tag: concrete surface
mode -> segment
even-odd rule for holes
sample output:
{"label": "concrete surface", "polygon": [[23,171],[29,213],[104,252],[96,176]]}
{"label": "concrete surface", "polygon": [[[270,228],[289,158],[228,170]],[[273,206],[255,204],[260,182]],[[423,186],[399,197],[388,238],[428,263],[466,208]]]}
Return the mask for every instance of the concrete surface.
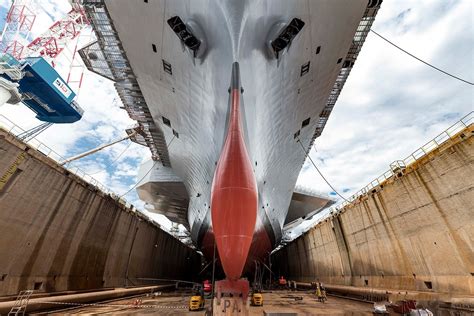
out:
{"label": "concrete surface", "polygon": [[128,208],[68,171],[36,150],[27,147],[0,129],[0,292],[0,296],[15,295],[21,290],[34,289],[38,292],[95,289],[106,287],[120,287],[127,284],[126,275],[130,280],[127,285],[138,284],[137,278],[160,278],[188,280],[198,273],[201,264],[199,255],[138,213],[132,208]]}
{"label": "concrete surface", "polygon": [[474,148],[473,125],[408,168],[404,172],[348,206],[338,215],[324,221],[273,256],[274,272],[302,282],[312,282],[318,280],[327,284],[420,291],[453,295],[474,295]]}
{"label": "concrete surface", "polygon": [[[275,291],[271,293],[263,293],[264,306],[260,307],[250,306],[250,316],[262,316],[264,312],[296,313],[301,316],[304,315],[372,315],[372,304],[363,303],[339,298],[329,297],[327,303],[322,303],[318,302],[314,295],[307,292],[299,292]],[[190,293],[182,292],[184,293],[163,293],[159,296],[155,297],[143,297],[116,301],[105,303],[106,306],[87,306],[60,311],[56,313],[81,314],[155,314],[171,316],[184,315],[192,316],[205,315],[207,311],[188,311],[188,303]],[[141,303],[135,307],[129,307],[135,303],[137,299],[141,299]],[[212,300],[206,300],[206,307],[210,306]],[[301,296],[302,300],[296,300],[294,299]]]}

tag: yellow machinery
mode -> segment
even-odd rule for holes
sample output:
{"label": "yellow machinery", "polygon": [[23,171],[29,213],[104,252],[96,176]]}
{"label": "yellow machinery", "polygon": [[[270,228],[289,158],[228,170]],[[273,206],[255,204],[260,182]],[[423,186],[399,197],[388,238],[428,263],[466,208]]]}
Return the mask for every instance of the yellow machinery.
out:
{"label": "yellow machinery", "polygon": [[263,297],[261,293],[253,293],[251,297],[251,305],[254,306],[263,306]]}
{"label": "yellow machinery", "polygon": [[189,310],[191,311],[195,311],[199,310],[204,309],[205,300],[203,296],[201,295],[194,295],[196,296],[192,296],[189,302]]}
{"label": "yellow machinery", "polygon": [[195,311],[199,310],[204,309],[205,302],[204,293],[202,285],[196,284],[193,287],[193,289],[194,295],[190,297],[189,306],[189,310],[191,311]]}

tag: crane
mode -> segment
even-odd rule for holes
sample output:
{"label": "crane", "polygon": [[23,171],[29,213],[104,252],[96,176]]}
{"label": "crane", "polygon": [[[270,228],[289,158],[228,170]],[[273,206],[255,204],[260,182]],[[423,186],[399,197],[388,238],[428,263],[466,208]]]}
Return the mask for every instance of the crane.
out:
{"label": "crane", "polygon": [[68,163],[79,159],[88,156],[108,147],[118,143],[134,137],[138,132],[139,134],[139,127],[135,127],[133,131],[129,134],[126,136],[108,143],[104,144],[101,145],[95,148],[69,158],[64,160],[65,161],[60,162],[60,165],[64,165]]}
{"label": "crane", "polygon": [[[71,3],[71,10],[62,18],[54,23],[44,32],[26,45],[24,43],[28,38],[33,28],[36,17],[34,11],[29,8],[30,0],[14,0],[8,12],[4,29],[1,39],[0,48],[1,52],[0,61],[0,106],[6,103],[15,104],[20,101],[37,114],[36,118],[45,123],[34,128],[36,135],[54,123],[72,123],[81,119],[84,112],[75,100],[76,94],[69,85],[70,75],[66,81],[54,70],[55,60],[73,40],[77,39],[79,35],[89,24],[85,12],[79,3]],[[79,80],[79,87],[82,82],[82,74]]]}

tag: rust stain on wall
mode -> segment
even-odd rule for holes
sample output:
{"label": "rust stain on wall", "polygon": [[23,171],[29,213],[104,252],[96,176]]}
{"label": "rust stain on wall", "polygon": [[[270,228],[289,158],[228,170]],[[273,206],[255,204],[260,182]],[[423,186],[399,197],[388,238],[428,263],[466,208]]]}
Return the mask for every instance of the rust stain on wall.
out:
{"label": "rust stain on wall", "polygon": [[[274,254],[276,267],[285,275],[292,279],[307,282],[318,280],[331,284],[365,286],[405,290],[433,291],[443,293],[474,294],[474,210],[474,125],[471,125],[393,177],[384,182],[382,187],[377,188],[372,192],[363,195],[327,221],[322,222],[299,238],[310,241],[314,240],[310,251],[314,253],[312,265],[307,271],[314,271],[312,275],[301,275],[289,261],[298,241],[293,242]],[[343,266],[350,266],[345,271],[348,275],[340,275],[341,261]],[[332,229],[331,223],[338,223],[341,232]],[[333,231],[334,238],[326,238],[327,231]],[[342,235],[345,239],[346,246],[343,245]]]}

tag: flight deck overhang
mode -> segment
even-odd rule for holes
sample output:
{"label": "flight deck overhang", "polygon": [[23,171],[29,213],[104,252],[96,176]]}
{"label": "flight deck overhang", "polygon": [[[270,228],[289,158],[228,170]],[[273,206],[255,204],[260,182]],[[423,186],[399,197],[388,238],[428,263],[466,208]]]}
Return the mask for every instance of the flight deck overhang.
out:
{"label": "flight deck overhang", "polygon": [[171,167],[168,151],[163,132],[159,126],[155,123],[138,83],[137,78],[130,64],[106,7],[104,1],[83,0],[82,3],[89,21],[96,35],[97,40],[81,49],[79,53],[88,70],[113,81],[118,94],[123,104],[123,108],[128,112],[129,116],[139,124],[142,132],[138,138],[132,140],[140,144],[148,146],[151,152],[153,160],[159,160],[165,166]]}
{"label": "flight deck overhang", "polygon": [[377,14],[378,10],[379,10],[383,0],[369,0],[363,16],[358,26],[351,45],[345,58],[341,58],[342,66],[331,91],[325,106],[319,116],[317,125],[311,141],[306,149],[308,153],[313,145],[316,138],[320,136],[326,124],[339,96],[350,73],[360,52]]}
{"label": "flight deck overhang", "polygon": [[[104,0],[81,0],[88,18],[97,36],[97,41],[85,47],[79,52],[85,64],[89,70],[116,82],[116,88],[124,105],[131,118],[137,120],[139,124],[143,125],[146,136],[145,143],[151,150],[153,159],[162,161],[163,165],[171,166],[162,129],[154,121],[140,89],[135,75],[129,62],[111,18],[107,10]],[[318,118],[318,122],[307,150],[311,149],[316,138],[320,136],[326,124],[338,98],[360,52],[383,0],[370,0],[360,21],[350,47],[346,56],[341,58],[342,66],[326,103]]]}

